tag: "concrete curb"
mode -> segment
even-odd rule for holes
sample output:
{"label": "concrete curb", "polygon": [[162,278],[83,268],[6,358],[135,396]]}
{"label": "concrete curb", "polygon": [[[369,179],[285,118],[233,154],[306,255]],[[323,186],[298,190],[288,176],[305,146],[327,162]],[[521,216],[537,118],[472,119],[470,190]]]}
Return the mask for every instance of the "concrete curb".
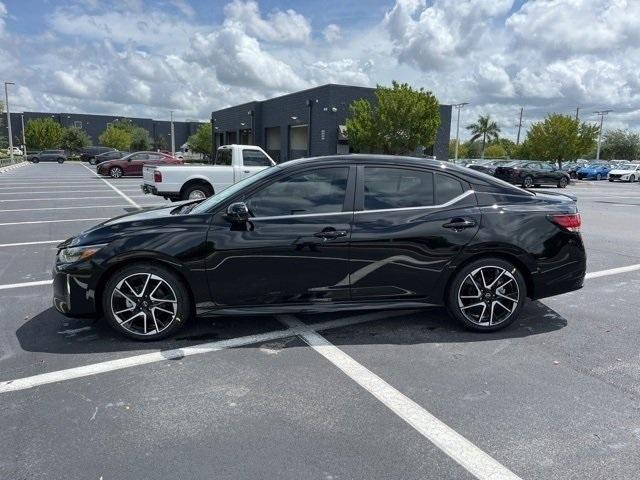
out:
{"label": "concrete curb", "polygon": [[29,163],[26,161],[22,161],[22,162],[11,165],[5,167],[1,167],[0,170],[0,174],[4,173],[23,166],[27,165]]}

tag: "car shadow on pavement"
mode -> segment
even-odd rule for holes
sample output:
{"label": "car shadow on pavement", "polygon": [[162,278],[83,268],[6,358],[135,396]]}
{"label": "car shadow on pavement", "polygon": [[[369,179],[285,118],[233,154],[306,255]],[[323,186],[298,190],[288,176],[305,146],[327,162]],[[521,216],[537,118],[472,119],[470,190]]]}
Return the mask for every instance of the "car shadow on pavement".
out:
{"label": "car shadow on pavement", "polygon": [[[26,321],[15,333],[23,351],[62,354],[79,354],[171,349],[285,329],[288,328],[272,316],[233,316],[200,318],[191,322],[173,338],[151,342],[141,342],[128,339],[116,333],[102,320],[66,318],[51,308]],[[389,311],[389,317],[342,327],[330,331],[331,338],[339,344],[401,344],[467,342],[478,342],[540,335],[561,329],[567,325],[567,320],[542,303],[536,301],[526,303],[519,319],[511,326],[501,331],[490,333],[478,333],[467,331],[452,320],[443,308],[403,311]],[[310,325],[330,320],[354,318],[354,324],[359,317],[371,312],[342,312],[340,313],[295,315],[304,323]]]}

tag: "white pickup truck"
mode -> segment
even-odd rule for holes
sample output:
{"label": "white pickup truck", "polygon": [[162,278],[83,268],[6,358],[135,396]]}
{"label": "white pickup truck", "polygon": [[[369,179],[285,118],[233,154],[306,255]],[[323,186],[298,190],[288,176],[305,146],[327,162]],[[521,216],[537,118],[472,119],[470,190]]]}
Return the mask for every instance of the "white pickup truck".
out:
{"label": "white pickup truck", "polygon": [[216,154],[215,164],[211,165],[144,165],[143,170],[143,182],[141,186],[142,190],[145,194],[152,194],[173,200],[184,200],[205,198],[221,191],[240,180],[254,174],[263,169],[275,165],[271,157],[258,146],[233,144],[219,147]]}

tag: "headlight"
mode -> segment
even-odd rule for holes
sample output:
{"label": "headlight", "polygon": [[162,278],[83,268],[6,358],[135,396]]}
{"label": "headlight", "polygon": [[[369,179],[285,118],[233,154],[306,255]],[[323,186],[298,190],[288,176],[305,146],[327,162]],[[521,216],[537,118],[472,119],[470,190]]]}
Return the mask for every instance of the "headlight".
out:
{"label": "headlight", "polygon": [[105,244],[99,245],[83,246],[66,248],[59,250],[57,258],[60,263],[72,263],[86,260],[90,258],[102,248]]}

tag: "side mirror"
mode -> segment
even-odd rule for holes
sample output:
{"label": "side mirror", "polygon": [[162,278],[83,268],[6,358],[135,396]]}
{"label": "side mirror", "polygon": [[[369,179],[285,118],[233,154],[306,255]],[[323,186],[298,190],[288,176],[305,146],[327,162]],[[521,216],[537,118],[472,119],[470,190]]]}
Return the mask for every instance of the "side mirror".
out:
{"label": "side mirror", "polygon": [[249,210],[247,206],[244,202],[237,202],[229,205],[227,209],[226,219],[233,224],[241,224],[246,223],[249,219]]}

